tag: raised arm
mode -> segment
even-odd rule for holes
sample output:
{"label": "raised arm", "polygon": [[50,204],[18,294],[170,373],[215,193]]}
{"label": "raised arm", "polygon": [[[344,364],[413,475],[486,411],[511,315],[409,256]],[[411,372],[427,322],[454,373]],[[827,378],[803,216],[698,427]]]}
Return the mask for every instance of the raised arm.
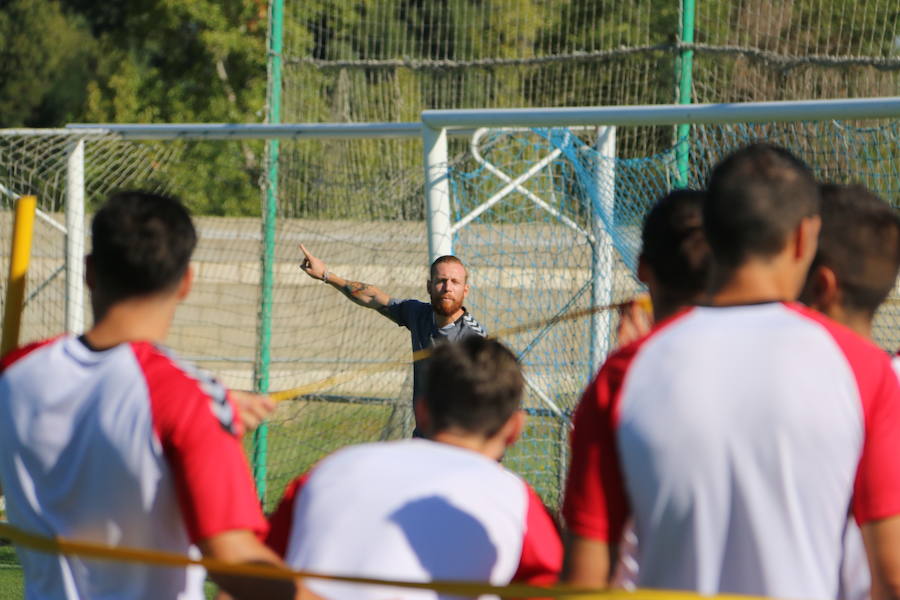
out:
{"label": "raised arm", "polygon": [[334,273],[330,272],[324,262],[310,253],[301,243],[300,248],[304,255],[304,259],[299,267],[312,278],[321,280],[337,289],[353,302],[361,306],[373,309],[387,316],[387,308],[391,297],[373,285],[360,282],[347,280]]}

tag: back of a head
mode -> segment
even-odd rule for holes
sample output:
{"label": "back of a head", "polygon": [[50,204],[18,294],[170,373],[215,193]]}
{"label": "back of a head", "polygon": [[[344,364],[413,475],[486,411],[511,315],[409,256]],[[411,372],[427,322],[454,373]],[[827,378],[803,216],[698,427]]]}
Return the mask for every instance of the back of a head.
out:
{"label": "back of a head", "polygon": [[825,184],[821,186],[822,200],[822,222],[817,253],[810,270],[811,274],[817,266],[826,266],[834,272],[841,294],[841,303],[846,311],[872,316],[894,287],[900,264],[900,218],[895,210],[882,199],[862,185],[845,185]]}
{"label": "back of a head", "polygon": [[197,235],[188,212],[177,198],[140,191],[121,191],[111,195],[105,204],[95,214],[92,225],[92,247],[91,258],[98,291],[111,301],[152,294],[172,289],[179,283],[187,268],[197,240]]}
{"label": "back of a head", "polygon": [[704,228],[714,261],[721,266],[736,267],[751,258],[771,258],[784,248],[790,234],[805,218],[818,215],[820,202],[818,186],[810,169],[799,159],[785,149],[766,144],[754,144],[734,152],[715,167],[710,175],[703,212]]}
{"label": "back of a head", "polygon": [[520,406],[524,387],[524,380],[518,363],[513,353],[498,341],[478,336],[470,336],[458,342],[437,344],[430,358],[427,382],[424,399],[427,406],[433,433],[452,429],[456,429],[470,434],[490,437],[499,431]]}
{"label": "back of a head", "polygon": [[703,292],[706,288],[709,269],[709,248],[702,228],[702,213],[705,196],[704,191],[684,189],[673,191],[659,199],[647,215],[643,225],[641,258],[653,271],[655,278],[666,294],[673,298],[690,299]]}

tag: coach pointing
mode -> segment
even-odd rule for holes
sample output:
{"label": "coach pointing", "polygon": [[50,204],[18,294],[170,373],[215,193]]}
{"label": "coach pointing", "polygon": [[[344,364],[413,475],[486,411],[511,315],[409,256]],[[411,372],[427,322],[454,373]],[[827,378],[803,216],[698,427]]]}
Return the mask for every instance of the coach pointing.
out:
{"label": "coach pointing", "polygon": [[[414,299],[394,299],[373,285],[345,279],[330,271],[324,262],[311,254],[302,243],[299,247],[305,256],[299,267],[313,279],[319,279],[335,288],[356,304],[373,309],[399,325],[410,329],[413,352],[434,346],[435,342],[460,340],[471,335],[486,336],[485,330],[467,311],[463,303],[469,291],[468,274],[466,268],[457,257],[449,255],[441,256],[432,263],[426,287],[431,303],[427,303]],[[414,362],[413,399],[418,399],[424,391],[427,360],[418,360]]]}

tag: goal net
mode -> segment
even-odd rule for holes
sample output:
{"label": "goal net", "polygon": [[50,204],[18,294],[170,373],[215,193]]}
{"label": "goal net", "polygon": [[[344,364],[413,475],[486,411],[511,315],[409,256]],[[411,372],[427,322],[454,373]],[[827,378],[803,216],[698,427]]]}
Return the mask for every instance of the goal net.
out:
{"label": "goal net", "polygon": [[[52,336],[67,328],[66,209],[70,160],[76,140],[84,140],[84,192],[88,216],[112,188],[139,187],[179,194],[193,210],[201,239],[192,264],[196,271],[195,289],[178,312],[168,343],[179,353],[220,376],[230,387],[251,389],[264,368],[272,391],[300,389],[281,402],[270,423],[264,468],[267,508],[272,509],[286,483],[332,450],[351,443],[406,437],[411,429],[410,334],[373,311],[364,310],[298,269],[300,241],[326,261],[331,272],[377,285],[396,298],[426,298],[428,248],[422,166],[404,168],[388,150],[398,142],[421,154],[421,141],[335,139],[282,141],[282,153],[302,153],[319,161],[317,178],[297,176],[279,188],[274,250],[271,334],[260,336],[264,242],[259,178],[264,166],[262,140],[206,141],[134,141],[109,132],[5,132],[0,132],[1,237],[9,240],[12,197],[36,193],[43,216],[37,221],[22,341]],[[675,185],[677,171],[675,146],[640,157],[623,157],[611,144],[609,129],[571,127],[551,129],[490,129],[450,138],[447,164],[454,252],[467,264],[473,280],[467,309],[520,357],[528,380],[526,407],[531,416],[524,437],[504,461],[530,481],[550,506],[558,502],[565,473],[570,414],[600,358],[615,342],[616,309],[608,309],[641,290],[633,273],[643,215],[655,199]],[[688,145],[690,185],[702,186],[711,165],[729,150],[762,139],[789,148],[810,163],[823,180],[864,183],[895,204],[900,200],[900,131],[895,120],[833,121],[694,126]],[[875,337],[888,350],[900,348],[900,298],[895,292],[876,317]],[[364,151],[371,166],[354,174],[351,157]],[[80,298],[83,326],[91,325],[83,290]],[[0,269],[7,272],[9,248],[0,247]],[[268,344],[270,364],[260,364],[261,344]],[[627,139],[631,127],[617,127],[613,137]]]}

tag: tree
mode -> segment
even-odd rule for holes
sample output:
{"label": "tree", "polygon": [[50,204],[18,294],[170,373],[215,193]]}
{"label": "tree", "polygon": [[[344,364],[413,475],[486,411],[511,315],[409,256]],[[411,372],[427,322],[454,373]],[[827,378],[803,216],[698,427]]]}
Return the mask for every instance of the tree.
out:
{"label": "tree", "polygon": [[55,126],[80,117],[86,94],[86,84],[91,75],[91,66],[96,57],[97,46],[84,20],[74,15],[67,14],[57,0],[11,0],[0,9],[0,127],[38,127]]}

